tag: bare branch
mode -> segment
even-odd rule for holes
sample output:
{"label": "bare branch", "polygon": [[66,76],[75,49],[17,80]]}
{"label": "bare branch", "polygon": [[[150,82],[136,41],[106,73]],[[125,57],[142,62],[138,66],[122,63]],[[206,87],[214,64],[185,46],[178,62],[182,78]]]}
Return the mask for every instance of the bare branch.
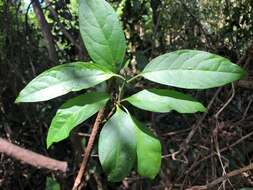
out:
{"label": "bare branch", "polygon": [[78,50],[81,55],[82,59],[84,58],[84,55],[83,55],[85,51],[84,48],[83,44],[78,42],[78,41],[74,39],[74,38],[68,31],[65,27],[60,21],[60,20],[59,16],[55,10],[51,5],[50,1],[49,0],[45,0],[46,3],[49,11],[50,11],[52,15],[54,20],[60,28],[60,29],[64,35]]}
{"label": "bare branch", "polygon": [[52,35],[50,26],[49,25],[47,22],[42,10],[41,6],[38,0],[33,0],[32,3],[35,14],[38,21],[40,25],[42,32],[42,34],[48,50],[50,60],[56,63],[58,62],[57,53],[56,49],[54,45],[53,35]]}
{"label": "bare branch", "polygon": [[55,171],[61,172],[66,174],[68,170],[68,166],[67,162],[63,161],[59,161],[45,156],[39,154],[26,149],[22,148],[7,141],[2,138],[0,138],[0,153],[3,153],[9,156],[21,161],[22,162],[33,166],[40,169],[43,168],[50,170]]}
{"label": "bare branch", "polygon": [[104,116],[104,112],[105,110],[103,107],[99,112],[96,118],[91,134],[89,139],[88,144],[84,152],[84,157],[80,168],[74,184],[72,190],[78,190],[81,182],[81,180],[86,170],[88,161],[94,144],[95,139],[97,135],[99,128],[100,125]]}
{"label": "bare branch", "polygon": [[207,184],[203,186],[196,186],[186,189],[189,190],[205,190],[213,188],[220,183],[224,181],[225,181],[230,178],[241,174],[250,170],[253,170],[253,164],[251,164],[249,165],[244,167],[236,170],[234,170],[230,172],[225,175],[222,176]]}

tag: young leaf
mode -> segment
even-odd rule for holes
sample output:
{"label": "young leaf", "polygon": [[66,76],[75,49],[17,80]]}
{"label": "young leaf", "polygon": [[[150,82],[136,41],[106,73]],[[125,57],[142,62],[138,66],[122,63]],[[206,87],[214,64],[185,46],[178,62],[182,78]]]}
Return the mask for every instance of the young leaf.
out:
{"label": "young leaf", "polygon": [[133,123],[131,117],[123,111],[121,109],[117,108],[116,112],[108,121],[103,128],[100,134],[98,152],[99,150],[99,158],[102,166],[105,172],[107,173],[109,181],[115,182],[123,180],[130,172],[134,165],[136,160],[136,143],[135,128],[133,127]]}
{"label": "young leaf", "polygon": [[245,75],[245,71],[237,65],[233,64],[227,59],[220,56],[216,55],[206,52],[194,50],[181,50],[166,54],[165,54],[154,59],[146,66],[141,74],[145,78],[155,82],[167,85],[172,86],[189,89],[204,89],[221,86],[241,78]]}
{"label": "young leaf", "polygon": [[104,0],[79,0],[79,14],[80,32],[88,52],[93,61],[100,64],[104,65],[111,70],[115,71],[115,67],[119,69],[122,63],[125,54],[126,46],[125,37],[120,23],[115,12],[111,6]]}
{"label": "young leaf", "polygon": [[93,115],[105,105],[109,98],[109,96],[105,93],[101,93],[95,92],[93,93],[89,93],[82,95],[79,96],[69,100],[60,107],[57,112],[54,118],[53,119],[48,132],[47,139],[47,147],[49,148],[54,142],[58,142],[68,137],[72,129],[83,122],[87,119]]}
{"label": "young leaf", "polygon": [[174,110],[180,113],[189,113],[202,112],[206,111],[206,108],[199,102],[190,96],[173,90],[161,89],[151,89],[147,90],[143,90],[125,99],[133,105],[141,109],[147,110],[148,111],[164,113],[169,112],[172,110]]}
{"label": "young leaf", "polygon": [[161,164],[161,145],[159,140],[145,127],[138,121],[135,118],[134,121],[136,130],[137,144],[137,165],[138,173],[142,176],[147,177],[151,179],[154,179],[157,174],[159,173]]}
{"label": "young leaf", "polygon": [[44,72],[31,81],[20,93],[15,102],[35,102],[49,100],[56,97],[66,94],[72,91],[77,91],[91,87],[96,85],[116,75],[114,73],[98,64],[93,63],[75,62],[77,63],[72,63],[60,65],[52,68]]}

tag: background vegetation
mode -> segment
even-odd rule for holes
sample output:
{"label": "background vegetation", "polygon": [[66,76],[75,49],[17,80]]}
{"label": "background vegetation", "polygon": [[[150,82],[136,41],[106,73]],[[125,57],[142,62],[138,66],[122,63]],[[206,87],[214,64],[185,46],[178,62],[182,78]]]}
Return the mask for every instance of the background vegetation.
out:
{"label": "background vegetation", "polygon": [[[93,152],[89,167],[89,172],[86,177],[87,189],[186,189],[196,185],[204,185],[229,172],[243,167],[250,164],[253,158],[253,104],[253,64],[252,60],[253,52],[252,38],[253,34],[253,0],[111,0],[120,17],[125,31],[128,44],[127,60],[130,64],[126,72],[133,75],[139,72],[148,62],[152,58],[160,54],[179,49],[197,49],[212,52],[226,57],[245,68],[248,72],[248,77],[230,86],[198,92],[195,91],[191,94],[201,100],[210,109],[207,114],[182,115],[174,112],[166,114],[154,114],[133,110],[145,122],[151,127],[161,140],[163,147],[163,155],[162,168],[158,177],[152,181],[141,178],[134,173],[121,183],[113,184],[107,182],[106,178],[99,165],[96,150]],[[45,144],[46,134],[52,118],[63,99],[67,99],[70,95],[50,101],[41,103],[16,105],[14,101],[19,91],[32,79],[43,71],[55,65],[78,60],[90,60],[80,37],[77,15],[77,0],[50,0],[25,2],[18,0],[0,0],[0,136],[18,145],[56,159],[68,161],[75,169],[80,161],[80,140],[84,146],[90,131],[90,126],[92,119],[74,131],[70,139],[54,145],[51,149],[47,150]],[[0,189],[44,189],[56,180],[60,185],[62,189],[70,189],[74,179],[75,173],[71,172],[66,176],[30,167],[1,154],[0,159]],[[237,189],[253,186],[252,172],[247,171],[223,182],[219,188],[223,189]],[[136,86],[141,89],[146,84],[142,82]],[[213,189],[218,189],[219,185]]]}

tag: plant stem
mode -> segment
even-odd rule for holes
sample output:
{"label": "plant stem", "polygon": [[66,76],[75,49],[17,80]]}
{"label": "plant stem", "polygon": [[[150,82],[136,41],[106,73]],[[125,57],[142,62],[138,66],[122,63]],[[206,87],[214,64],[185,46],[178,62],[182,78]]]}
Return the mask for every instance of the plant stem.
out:
{"label": "plant stem", "polygon": [[127,79],[127,83],[130,83],[131,82],[142,75],[139,74],[135,76],[128,80]]}
{"label": "plant stem", "polygon": [[99,128],[100,125],[102,121],[104,116],[105,108],[102,108],[98,113],[94,124],[92,130],[88,143],[87,147],[85,148],[83,160],[77,176],[74,183],[72,190],[78,190],[81,183],[82,178],[86,171],[88,161],[94,144],[95,139],[97,135]]}
{"label": "plant stem", "polygon": [[126,80],[123,76],[119,75],[114,75],[117,77],[125,81]]}
{"label": "plant stem", "polygon": [[120,104],[122,96],[123,96],[124,86],[125,88],[126,81],[122,82],[124,83],[119,87],[119,92],[118,96],[117,103]]}

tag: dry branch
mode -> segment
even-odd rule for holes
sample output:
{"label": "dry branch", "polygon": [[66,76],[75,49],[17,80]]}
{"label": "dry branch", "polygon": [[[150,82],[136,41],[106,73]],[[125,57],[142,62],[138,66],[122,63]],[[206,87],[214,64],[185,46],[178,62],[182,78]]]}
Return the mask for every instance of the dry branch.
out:
{"label": "dry branch", "polygon": [[246,80],[239,80],[237,84],[239,87],[249,89],[253,89],[253,79],[250,80],[250,79]]}
{"label": "dry branch", "polygon": [[33,0],[32,3],[34,11],[35,14],[38,22],[41,28],[42,34],[48,50],[49,58],[53,63],[57,63],[58,61],[57,52],[54,44],[54,40],[53,36],[51,32],[51,28],[48,23],[43,12],[39,1],[37,0]]}
{"label": "dry branch", "polygon": [[189,190],[205,190],[213,188],[220,183],[227,180],[232,177],[239,175],[250,170],[253,170],[253,164],[251,164],[249,165],[244,167],[230,172],[225,175],[222,176],[207,184],[203,186],[196,186],[186,189]]}
{"label": "dry branch", "polygon": [[82,178],[86,170],[88,161],[92,150],[93,148],[94,142],[96,137],[99,130],[99,127],[101,123],[104,116],[104,112],[105,110],[106,109],[102,108],[97,115],[89,140],[86,148],[84,152],[84,155],[82,163],[77,176],[74,183],[72,190],[76,190],[80,189],[79,187],[81,183]]}
{"label": "dry branch", "polygon": [[66,174],[68,170],[68,166],[67,162],[63,161],[59,161],[45,156],[39,154],[26,149],[22,148],[7,141],[2,138],[0,138],[0,153],[3,153],[22,162],[33,166],[40,169],[43,168],[54,171],[61,172]]}

